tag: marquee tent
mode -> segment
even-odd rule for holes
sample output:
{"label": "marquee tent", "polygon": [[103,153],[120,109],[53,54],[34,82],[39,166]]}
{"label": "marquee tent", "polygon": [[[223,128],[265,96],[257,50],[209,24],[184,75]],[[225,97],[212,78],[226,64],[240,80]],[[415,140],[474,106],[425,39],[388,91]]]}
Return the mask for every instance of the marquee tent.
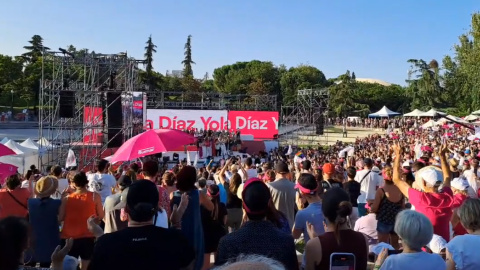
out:
{"label": "marquee tent", "polygon": [[405,117],[418,117],[422,114],[426,112],[416,109],[414,110],[413,111],[403,115]]}
{"label": "marquee tent", "polygon": [[4,145],[13,150],[17,155],[6,156],[0,157],[0,162],[17,166],[20,173],[24,173],[31,165],[39,166],[38,149],[34,149],[25,147],[19,144],[12,140],[10,140],[4,144]]}
{"label": "marquee tent", "polygon": [[466,116],[464,119],[464,120],[469,121],[474,121],[480,118],[479,117],[479,116],[471,114],[471,115]]}
{"label": "marquee tent", "polygon": [[375,113],[370,114],[367,116],[373,118],[378,117],[390,117],[399,115],[401,114],[393,111],[392,111],[385,106],[383,106],[380,110]]}
{"label": "marquee tent", "polygon": [[429,121],[425,123],[420,127],[424,128],[424,129],[433,127],[439,125],[438,123],[437,123],[433,120],[429,120]]}
{"label": "marquee tent", "polygon": [[478,110],[473,112],[472,111],[471,115],[480,115],[480,110]]}
{"label": "marquee tent", "polygon": [[4,144],[10,140],[8,137],[4,137],[0,142],[2,144]]}
{"label": "marquee tent", "polygon": [[43,137],[41,138],[37,141],[37,143],[38,145],[45,148],[50,147],[53,145],[45,138]]}
{"label": "marquee tent", "polygon": [[20,145],[26,147],[26,148],[37,149],[41,148],[39,144],[33,141],[32,139],[28,138],[28,139],[21,143]]}
{"label": "marquee tent", "polygon": [[447,114],[436,110],[432,108],[428,111],[421,114],[420,117],[429,117],[444,116]]}

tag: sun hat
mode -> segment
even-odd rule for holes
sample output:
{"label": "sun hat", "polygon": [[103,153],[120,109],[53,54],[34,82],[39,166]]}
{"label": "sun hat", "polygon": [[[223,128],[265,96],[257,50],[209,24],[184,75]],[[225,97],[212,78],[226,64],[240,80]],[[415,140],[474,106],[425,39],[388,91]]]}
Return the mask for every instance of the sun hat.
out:
{"label": "sun hat", "polygon": [[58,180],[53,176],[46,176],[41,178],[36,182],[34,192],[36,196],[42,198],[49,197],[57,191],[58,185]]}

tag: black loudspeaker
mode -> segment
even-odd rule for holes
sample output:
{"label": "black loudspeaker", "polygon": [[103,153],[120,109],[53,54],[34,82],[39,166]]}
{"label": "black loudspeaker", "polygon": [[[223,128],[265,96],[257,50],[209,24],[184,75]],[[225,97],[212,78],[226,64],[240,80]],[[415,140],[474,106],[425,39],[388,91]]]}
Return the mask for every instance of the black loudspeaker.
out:
{"label": "black loudspeaker", "polygon": [[120,147],[123,143],[124,135],[122,131],[123,125],[123,119],[121,97],[121,93],[110,93],[106,92],[106,99],[107,111],[106,115],[107,121],[106,120],[108,131],[108,136],[107,138],[108,142],[107,147],[111,148],[112,147]]}
{"label": "black loudspeaker", "polygon": [[110,148],[115,148],[120,147],[123,143],[124,135],[121,128],[109,128],[108,131],[108,135],[107,139],[108,139],[107,147]]}
{"label": "black loudspeaker", "polygon": [[60,91],[59,102],[59,117],[64,118],[72,118],[74,117],[75,103],[75,92],[73,91]]}
{"label": "black loudspeaker", "polygon": [[324,133],[324,120],[323,116],[321,116],[316,120],[315,127],[315,131],[316,135],[323,135]]}

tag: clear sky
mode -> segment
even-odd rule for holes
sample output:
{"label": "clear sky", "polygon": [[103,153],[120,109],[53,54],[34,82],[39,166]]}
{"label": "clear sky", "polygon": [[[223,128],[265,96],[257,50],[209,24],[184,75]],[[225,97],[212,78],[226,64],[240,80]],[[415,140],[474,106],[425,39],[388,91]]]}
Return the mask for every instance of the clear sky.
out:
{"label": "clear sky", "polygon": [[349,0],[169,0],[82,0],[78,1],[64,0],[0,0],[0,54],[17,55],[23,53],[23,47],[33,34],[40,34],[45,40],[45,45],[54,49],[72,44],[78,48],[88,48],[98,53],[114,53],[125,51],[137,58],[143,58],[144,44],[150,34],[158,48],[154,60],[154,69],[160,72],[182,69],[183,47],[188,35],[193,35],[192,43],[195,77],[203,77],[207,71],[210,75],[216,67],[240,61],[260,60],[271,61],[277,65],[295,66],[302,63],[317,66],[328,77],[335,77],[349,69],[355,72],[358,78],[374,78],[404,85],[409,65],[405,62],[411,58],[436,59],[440,62],[444,55],[452,53],[452,47],[458,40],[458,36],[469,29],[471,13],[480,10],[480,0],[436,0]]}

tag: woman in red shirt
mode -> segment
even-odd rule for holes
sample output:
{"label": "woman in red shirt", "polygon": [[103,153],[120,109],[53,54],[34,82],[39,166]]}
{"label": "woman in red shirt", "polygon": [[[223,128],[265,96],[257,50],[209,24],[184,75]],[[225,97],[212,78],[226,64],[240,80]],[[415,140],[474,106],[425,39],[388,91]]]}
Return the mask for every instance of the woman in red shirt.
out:
{"label": "woman in red shirt", "polygon": [[22,217],[26,218],[28,214],[27,204],[31,193],[28,188],[21,188],[21,180],[18,174],[10,175],[6,180],[5,187],[2,189],[0,189],[0,219],[10,216]]}

